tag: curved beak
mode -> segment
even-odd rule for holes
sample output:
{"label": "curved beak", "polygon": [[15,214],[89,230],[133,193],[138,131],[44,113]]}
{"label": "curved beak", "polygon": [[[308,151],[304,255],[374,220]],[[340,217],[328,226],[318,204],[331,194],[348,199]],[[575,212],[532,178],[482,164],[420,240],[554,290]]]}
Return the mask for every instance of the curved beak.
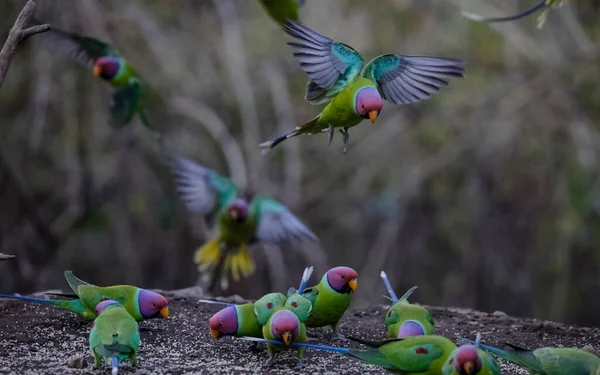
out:
{"label": "curved beak", "polygon": [[94,65],[93,68],[93,74],[96,78],[97,77],[100,75],[101,71],[101,69],[99,65]]}
{"label": "curved beak", "polygon": [[165,307],[160,310],[160,315],[164,318],[168,318],[169,316],[169,311],[168,307]]}
{"label": "curved beak", "polygon": [[473,362],[469,361],[464,364],[463,367],[467,375],[471,375],[473,374],[474,364]]}
{"label": "curved beak", "polygon": [[220,335],[219,331],[215,330],[216,329],[211,329],[210,332],[212,337],[216,339],[220,337]]}
{"label": "curved beak", "polygon": [[237,210],[233,210],[230,212],[230,216],[233,220],[237,220],[237,219],[239,215],[238,216],[238,212]]}
{"label": "curved beak", "polygon": [[378,115],[377,111],[371,111],[368,113],[370,121],[373,123],[376,121]]}
{"label": "curved beak", "polygon": [[282,336],[284,343],[289,346],[292,340],[292,334],[289,332],[284,332]]}
{"label": "curved beak", "polygon": [[358,287],[358,283],[357,278],[352,278],[348,283],[348,284],[354,293],[356,291]]}

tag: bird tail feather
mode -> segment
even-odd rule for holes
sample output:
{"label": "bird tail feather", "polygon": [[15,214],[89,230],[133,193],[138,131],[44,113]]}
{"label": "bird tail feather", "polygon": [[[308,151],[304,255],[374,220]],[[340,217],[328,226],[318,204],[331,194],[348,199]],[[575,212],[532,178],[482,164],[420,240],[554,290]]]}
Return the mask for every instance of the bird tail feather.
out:
{"label": "bird tail feather", "polygon": [[391,299],[394,303],[398,302],[398,298],[393,289],[385,271],[381,271],[380,276],[382,279],[386,288]]}
{"label": "bird tail feather", "polygon": [[118,369],[119,361],[117,357],[116,356],[112,356],[114,357],[111,357],[111,361],[112,375],[117,375],[118,373]]}
{"label": "bird tail feather", "polygon": [[73,312],[77,313],[81,313],[85,308],[82,303],[80,299],[72,300],[59,300],[36,298],[28,297],[12,295],[0,294],[0,298],[20,300],[22,301],[39,303],[46,304],[50,304],[67,310]]}
{"label": "bird tail feather", "polygon": [[262,150],[263,155],[268,152],[273,148],[282,142],[288,139],[308,132],[305,129],[313,127],[319,118],[318,116],[307,122],[296,127],[292,130],[268,141],[260,144],[259,146]]}
{"label": "bird tail feather", "polygon": [[[221,285],[222,289],[227,289],[229,277],[238,282],[242,277],[245,278],[253,274],[255,270],[255,265],[248,249],[247,244],[242,244],[236,249],[228,250],[223,263],[223,271],[221,277]],[[198,268],[201,273],[206,273],[211,270],[215,271],[220,259],[221,253],[221,244],[219,239],[215,239],[208,242],[196,251],[194,261],[198,264]]]}
{"label": "bird tail feather", "polygon": [[489,23],[496,22],[502,22],[518,20],[542,9],[547,7],[546,2],[548,0],[541,0],[530,8],[518,14],[510,16],[504,17],[496,17],[486,18],[480,15],[473,13],[463,11],[462,13],[465,17],[478,22],[485,22]]}

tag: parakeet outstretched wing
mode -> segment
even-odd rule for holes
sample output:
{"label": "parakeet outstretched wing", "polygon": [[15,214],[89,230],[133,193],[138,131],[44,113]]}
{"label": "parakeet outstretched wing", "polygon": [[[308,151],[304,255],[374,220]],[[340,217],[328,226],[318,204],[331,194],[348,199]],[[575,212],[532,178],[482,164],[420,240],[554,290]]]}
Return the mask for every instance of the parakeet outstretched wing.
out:
{"label": "parakeet outstretched wing", "polygon": [[110,106],[111,120],[111,125],[116,128],[121,128],[130,122],[140,106],[143,95],[143,84],[141,80],[137,78],[131,78],[128,84],[117,87],[114,92]]}
{"label": "parakeet outstretched wing", "polygon": [[422,56],[409,56],[393,54],[384,54],[373,59],[366,66],[363,76],[377,83],[379,91],[383,98],[394,104],[408,104],[427,99],[441,88],[449,84],[443,78],[450,78],[463,77],[466,63],[460,60]]}
{"label": "parakeet outstretched wing", "polygon": [[283,29],[292,37],[298,40],[298,43],[292,42],[287,44],[295,50],[294,55],[310,78],[306,93],[306,100],[314,104],[318,104],[330,100],[341,91],[360,73],[364,64],[364,60],[360,53],[349,46],[335,41],[320,34],[299,23],[291,21],[283,25]]}
{"label": "parakeet outstretched wing", "polygon": [[180,157],[173,157],[171,161],[171,168],[176,180],[177,189],[186,207],[191,211],[206,215],[223,206],[238,195],[238,188],[230,179],[219,174],[215,171]]}
{"label": "parakeet outstretched wing", "polygon": [[260,325],[265,325],[276,308],[283,307],[286,301],[286,296],[281,293],[270,293],[257,300],[254,304],[254,312]]}
{"label": "parakeet outstretched wing", "polygon": [[273,199],[264,196],[256,195],[253,199],[250,205],[250,218],[255,220],[257,224],[257,230],[256,237],[260,242],[268,244],[277,244],[287,242],[293,239],[302,240],[307,239],[315,242],[319,241],[315,234],[309,229],[293,214],[284,205]]}

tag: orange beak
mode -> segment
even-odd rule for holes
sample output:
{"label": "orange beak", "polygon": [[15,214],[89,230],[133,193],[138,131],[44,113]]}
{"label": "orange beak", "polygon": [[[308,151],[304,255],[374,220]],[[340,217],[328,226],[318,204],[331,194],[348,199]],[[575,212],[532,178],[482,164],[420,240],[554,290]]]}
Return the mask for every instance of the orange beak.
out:
{"label": "orange beak", "polygon": [[473,362],[469,361],[470,362],[466,362],[463,367],[467,375],[471,375],[473,374],[474,364]]}
{"label": "orange beak", "polygon": [[168,307],[165,307],[160,310],[160,315],[164,318],[168,318],[169,316],[169,311]]}
{"label": "orange beak", "polygon": [[372,123],[374,123],[376,120],[378,115],[377,111],[370,111],[369,114],[369,118]]}
{"label": "orange beak", "polygon": [[238,217],[238,211],[236,210],[232,210],[230,214],[230,217],[234,220],[236,220]]}
{"label": "orange beak", "polygon": [[284,332],[282,336],[283,339],[285,344],[289,346],[292,340],[292,334],[289,332]]}
{"label": "orange beak", "polygon": [[211,329],[210,332],[212,337],[216,339],[220,337],[220,335],[219,331],[215,330],[216,329]]}
{"label": "orange beak", "polygon": [[94,65],[93,68],[93,74],[96,78],[97,77],[101,74],[101,67],[98,65]]}
{"label": "orange beak", "polygon": [[354,293],[356,291],[358,287],[358,283],[357,278],[352,278],[348,283],[348,284]]}

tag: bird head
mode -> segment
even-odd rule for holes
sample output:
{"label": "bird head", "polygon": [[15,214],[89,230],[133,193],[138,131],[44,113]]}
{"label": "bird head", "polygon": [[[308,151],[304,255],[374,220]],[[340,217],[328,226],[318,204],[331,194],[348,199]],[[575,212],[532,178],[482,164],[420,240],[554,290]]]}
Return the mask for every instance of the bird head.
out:
{"label": "bird head", "polygon": [[358,273],[354,269],[347,267],[343,266],[339,266],[331,269],[326,273],[327,280],[329,285],[335,290],[341,293],[350,293],[355,292],[358,287]]}
{"label": "bird head", "polygon": [[118,302],[114,300],[103,300],[96,305],[96,314],[99,315],[109,306],[114,305],[120,305],[119,302]]}
{"label": "bird head", "polygon": [[288,310],[280,310],[274,314],[271,320],[271,332],[275,339],[279,341],[283,341],[288,347],[292,341],[296,338],[299,332],[300,327],[300,323],[298,317],[292,312]]}
{"label": "bird head", "polygon": [[93,67],[93,72],[94,76],[104,78],[102,79],[111,80],[118,74],[121,64],[119,58],[112,57],[106,56],[108,57],[101,57],[95,60]]}
{"label": "bird head", "polygon": [[229,335],[233,335],[237,332],[238,328],[238,320],[237,311],[235,306],[229,306],[219,311],[213,315],[209,321],[209,325],[211,336],[214,338],[219,338],[223,336]]}
{"label": "bird head", "polygon": [[425,330],[423,326],[419,322],[412,320],[407,320],[402,324],[398,333],[398,338],[403,338],[415,336],[425,335]]}
{"label": "bird head", "polygon": [[169,314],[168,306],[168,302],[166,298],[159,294],[145,289],[141,289],[138,298],[138,302],[139,310],[141,314],[145,319],[154,318],[160,316],[164,318],[168,318]]}
{"label": "bird head", "polygon": [[245,220],[248,216],[248,203],[243,198],[238,198],[231,202],[227,208],[227,212],[229,216],[230,216],[232,220],[240,222]]}
{"label": "bird head", "polygon": [[356,96],[355,103],[355,109],[358,114],[365,119],[369,119],[373,123],[375,122],[381,111],[383,106],[383,100],[377,89],[373,87],[367,87],[360,89]]}
{"label": "bird head", "polygon": [[456,357],[455,368],[458,374],[463,375],[472,375],[476,374],[481,370],[482,366],[482,361],[478,354],[475,346],[469,344],[467,345],[463,345],[458,348],[456,353]]}

